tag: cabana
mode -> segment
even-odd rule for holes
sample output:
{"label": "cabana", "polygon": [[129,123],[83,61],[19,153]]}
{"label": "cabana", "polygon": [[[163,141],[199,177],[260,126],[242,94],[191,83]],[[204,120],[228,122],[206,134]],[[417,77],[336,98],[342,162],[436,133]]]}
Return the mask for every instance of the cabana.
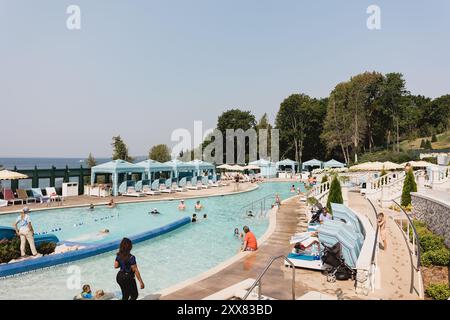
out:
{"label": "cabana", "polygon": [[163,163],[153,160],[149,159],[138,163],[136,164],[145,168],[146,178],[147,179],[153,181],[155,178],[155,173],[167,172],[171,173],[170,174],[171,177],[173,172],[173,167],[165,163]]}
{"label": "cabana", "polygon": [[315,159],[312,159],[308,161],[302,163],[302,170],[306,170],[311,171],[309,170],[315,167],[318,167],[322,169],[323,167],[323,162],[319,160]]}
{"label": "cabana", "polygon": [[203,174],[206,170],[208,172],[208,176],[210,175],[215,176],[216,170],[215,166],[211,163],[200,160],[195,159],[195,160],[186,163],[194,165],[196,170],[196,175],[199,176],[203,176],[202,172]]}
{"label": "cabana", "polygon": [[330,160],[324,163],[323,167],[326,168],[344,168],[345,166],[345,164],[333,159]]}
{"label": "cabana", "polygon": [[293,173],[296,172],[296,165],[298,168],[298,162],[288,159],[283,159],[285,160],[278,161],[276,164],[277,170],[280,170],[280,167],[291,167],[291,169]]}
{"label": "cabana", "polygon": [[121,182],[127,180],[126,176],[133,173],[144,174],[145,168],[142,166],[135,164],[122,160],[114,160],[109,162],[98,165],[91,168],[91,184],[94,184],[96,175],[99,174],[112,174],[112,192],[113,196],[118,196],[118,187]]}
{"label": "cabana", "polygon": [[261,174],[263,177],[270,178],[276,177],[277,172],[277,168],[275,163],[269,161],[264,159],[259,159],[259,160],[251,162],[248,164],[251,165],[258,166],[261,170]]}
{"label": "cabana", "polygon": [[174,172],[173,178],[181,178],[186,176],[190,176],[193,177],[196,170],[197,170],[196,166],[190,163],[181,161],[176,159],[174,159],[164,163],[165,164],[171,166],[172,168],[173,174]]}

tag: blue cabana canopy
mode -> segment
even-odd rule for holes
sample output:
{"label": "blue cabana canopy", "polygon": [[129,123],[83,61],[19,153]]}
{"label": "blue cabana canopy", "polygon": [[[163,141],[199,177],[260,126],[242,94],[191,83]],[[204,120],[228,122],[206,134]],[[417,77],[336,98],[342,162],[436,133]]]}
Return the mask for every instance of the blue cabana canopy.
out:
{"label": "blue cabana canopy", "polygon": [[323,167],[326,168],[341,168],[345,167],[345,164],[333,159],[330,160],[324,163]]}
{"label": "blue cabana canopy", "polygon": [[215,171],[215,165],[211,163],[196,159],[194,160],[186,163],[193,165],[194,166],[198,176],[199,174],[200,176],[200,172],[205,171],[211,171],[213,174]]}
{"label": "blue cabana canopy", "polygon": [[265,159],[260,159],[256,161],[254,161],[249,163],[249,165],[252,165],[260,167],[261,175],[265,177],[271,178],[276,176],[277,172],[276,173],[277,169],[276,164]]}
{"label": "blue cabana canopy", "polygon": [[112,175],[112,186],[113,194],[115,197],[118,193],[119,178],[119,174],[144,173],[146,169],[142,166],[128,162],[124,160],[115,160],[95,166],[91,168],[91,183],[95,182],[95,176],[98,174],[107,173]]}
{"label": "blue cabana canopy", "polygon": [[160,172],[171,172],[173,171],[173,167],[165,163],[163,163],[153,160],[150,159],[137,163],[137,165],[144,167],[147,174],[147,178],[150,179],[151,177],[151,173]]}
{"label": "blue cabana canopy", "polygon": [[192,172],[196,171],[196,166],[192,164],[187,162],[183,162],[179,160],[175,159],[172,160],[164,163],[165,164],[171,166],[174,173],[175,173],[175,177],[178,177],[180,172]]}
{"label": "blue cabana canopy", "polygon": [[284,166],[288,167],[290,166],[292,170],[292,172],[295,172],[295,166],[298,166],[298,162],[288,159],[283,159],[285,160],[278,161],[276,164],[277,169],[281,168],[280,167],[280,166]]}
{"label": "blue cabana canopy", "polygon": [[323,166],[323,162],[319,160],[315,159],[312,159],[308,161],[302,163],[302,169],[305,169],[307,167],[318,167],[322,168]]}

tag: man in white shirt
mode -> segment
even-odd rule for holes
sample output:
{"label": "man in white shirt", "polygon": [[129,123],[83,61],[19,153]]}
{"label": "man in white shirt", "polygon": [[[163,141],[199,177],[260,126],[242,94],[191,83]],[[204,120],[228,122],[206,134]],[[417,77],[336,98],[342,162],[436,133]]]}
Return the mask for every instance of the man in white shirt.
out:
{"label": "man in white shirt", "polygon": [[25,257],[25,251],[26,241],[28,241],[33,257],[38,255],[37,251],[35,247],[34,238],[34,232],[29,214],[30,211],[28,207],[24,207],[22,211],[20,216],[18,217],[14,226],[16,230],[16,234],[20,237],[21,243],[20,245],[21,257]]}

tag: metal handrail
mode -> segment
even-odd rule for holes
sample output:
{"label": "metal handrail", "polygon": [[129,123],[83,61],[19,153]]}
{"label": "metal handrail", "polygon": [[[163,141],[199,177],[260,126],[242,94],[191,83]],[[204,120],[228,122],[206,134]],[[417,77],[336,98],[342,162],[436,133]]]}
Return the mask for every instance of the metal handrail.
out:
{"label": "metal handrail", "polygon": [[261,203],[261,210],[264,210],[266,206],[266,200],[275,196],[273,195],[268,195],[256,200],[255,200],[250,203],[246,205],[241,207],[241,211],[247,211],[247,209],[251,207],[253,211],[253,209],[255,204],[260,203]]}
{"label": "metal handrail", "polygon": [[[376,224],[375,240],[374,242],[372,254],[371,261],[372,265],[375,263],[376,251],[378,243],[378,241],[379,229],[378,224]],[[375,214],[375,220],[377,223],[378,218],[378,215],[375,207],[370,199],[366,198],[366,199],[370,204]]]}
{"label": "metal handrail", "polygon": [[[419,296],[422,297],[423,293],[423,285],[420,272],[421,266],[421,255],[420,238],[414,225],[410,217],[399,203],[394,200],[392,200],[401,210],[407,218],[409,223],[408,222],[406,233],[408,244],[410,240],[409,236],[410,230],[410,226],[411,226],[413,233],[412,242],[413,250],[417,257],[416,266],[413,265],[416,271],[419,275],[419,285],[421,286],[419,289]],[[400,227],[403,233],[403,224],[404,223],[400,222]],[[411,293],[413,289],[413,287],[412,286],[411,289]],[[413,286],[414,282],[413,280],[412,284]]]}
{"label": "metal handrail", "polygon": [[261,280],[275,260],[282,258],[289,263],[292,268],[293,272],[292,279],[292,299],[295,300],[295,270],[296,270],[295,266],[290,259],[283,255],[279,255],[281,256],[272,257],[264,269],[258,277],[253,284],[248,290],[246,294],[243,298],[243,300],[246,300],[256,286],[258,285],[258,300],[261,300]]}

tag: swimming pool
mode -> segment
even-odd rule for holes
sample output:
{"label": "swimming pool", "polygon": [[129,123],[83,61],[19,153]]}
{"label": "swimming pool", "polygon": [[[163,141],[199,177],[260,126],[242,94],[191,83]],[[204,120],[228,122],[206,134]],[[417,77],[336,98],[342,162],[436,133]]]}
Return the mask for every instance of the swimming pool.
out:
{"label": "swimming pool", "polygon": [[[257,190],[228,196],[210,197],[200,199],[204,207],[198,223],[188,225],[170,233],[134,246],[133,253],[137,259],[146,288],[140,291],[141,295],[150,294],[202,273],[229,258],[238,252],[240,241],[233,236],[234,227],[242,228],[246,223],[258,238],[266,231],[268,224],[267,217],[248,218],[242,211],[242,207],[257,199],[278,193],[283,200],[292,195],[288,187],[293,183],[271,182],[262,184]],[[187,210],[181,214],[176,208],[178,201],[145,202],[119,205],[113,209],[98,207],[91,211],[85,208],[60,209],[31,213],[36,232],[50,232],[57,229],[55,233],[61,240],[80,241],[100,243],[136,234],[163,225],[187,215],[191,215],[196,199],[186,200]],[[79,292],[78,284],[90,283],[93,288],[113,292],[120,290],[115,282],[116,271],[113,267],[115,252],[104,254],[72,263],[0,280],[0,299],[70,299]],[[11,225],[17,215],[0,216],[0,225]],[[154,207],[158,208],[160,215],[147,214]],[[104,228],[111,230],[108,235],[100,235],[99,231]],[[205,221],[201,216],[205,213],[209,216]]]}

